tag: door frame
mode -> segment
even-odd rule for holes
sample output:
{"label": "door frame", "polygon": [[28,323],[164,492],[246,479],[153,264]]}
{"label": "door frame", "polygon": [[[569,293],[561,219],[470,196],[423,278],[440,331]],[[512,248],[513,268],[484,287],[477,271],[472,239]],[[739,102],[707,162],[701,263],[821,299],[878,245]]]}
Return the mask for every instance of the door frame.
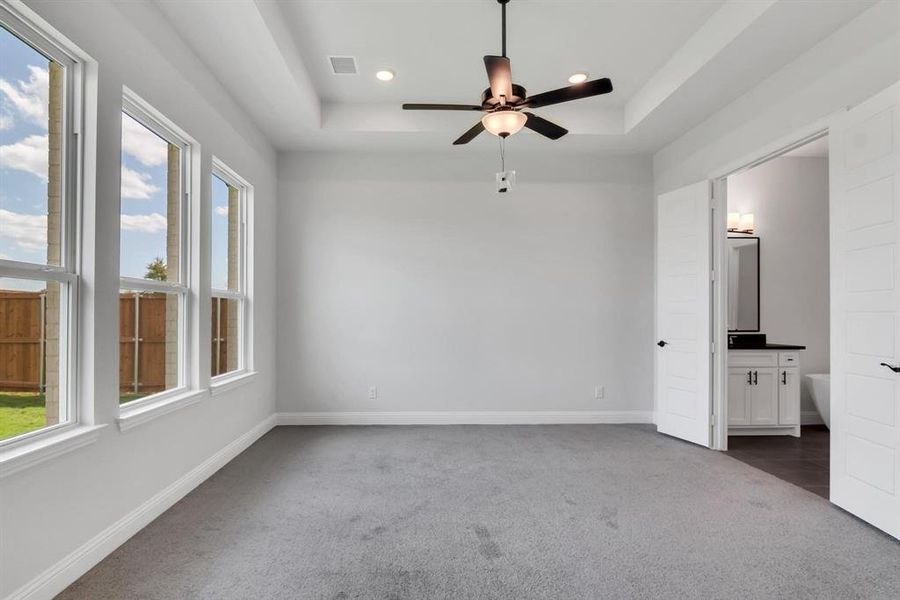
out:
{"label": "door frame", "polygon": [[711,420],[713,428],[711,450],[728,451],[727,346],[727,284],[728,278],[727,243],[727,177],[739,174],[783,155],[799,147],[829,134],[831,124],[837,116],[844,114],[851,107],[846,107],[842,110],[835,112],[736,160],[710,172],[708,179],[712,181],[713,191],[713,227],[711,243],[713,270],[713,283],[711,308],[712,336],[714,347],[712,370],[712,385]]}

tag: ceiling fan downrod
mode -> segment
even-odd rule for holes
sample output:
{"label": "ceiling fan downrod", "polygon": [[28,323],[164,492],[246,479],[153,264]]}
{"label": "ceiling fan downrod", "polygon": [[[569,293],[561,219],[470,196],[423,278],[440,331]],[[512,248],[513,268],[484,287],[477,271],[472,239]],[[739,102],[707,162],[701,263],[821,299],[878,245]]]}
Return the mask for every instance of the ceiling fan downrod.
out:
{"label": "ceiling fan downrod", "polygon": [[506,17],[506,6],[510,0],[497,0],[501,5],[501,32],[502,44],[501,42],[502,49],[501,56],[507,57],[507,40]]}

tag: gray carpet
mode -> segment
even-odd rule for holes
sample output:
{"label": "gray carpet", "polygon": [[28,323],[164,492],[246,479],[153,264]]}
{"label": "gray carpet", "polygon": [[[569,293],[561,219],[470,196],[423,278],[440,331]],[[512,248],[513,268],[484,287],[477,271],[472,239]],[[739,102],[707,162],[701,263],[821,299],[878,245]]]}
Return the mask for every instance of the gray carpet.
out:
{"label": "gray carpet", "polygon": [[900,590],[900,544],[812,494],[722,454],[664,437],[645,426],[277,427],[65,591],[64,599],[518,599],[683,598],[897,598]]}

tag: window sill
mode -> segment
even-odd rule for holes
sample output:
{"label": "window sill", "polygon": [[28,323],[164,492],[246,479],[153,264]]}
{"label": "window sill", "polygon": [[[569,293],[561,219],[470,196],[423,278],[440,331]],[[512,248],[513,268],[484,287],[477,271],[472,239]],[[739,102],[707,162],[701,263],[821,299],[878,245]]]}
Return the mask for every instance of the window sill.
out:
{"label": "window sill", "polygon": [[126,431],[164,415],[196,403],[206,397],[209,393],[207,389],[191,390],[173,397],[167,397],[154,402],[122,410],[117,420],[120,431]]}
{"label": "window sill", "polygon": [[95,442],[99,437],[101,431],[106,425],[79,425],[67,429],[61,432],[41,437],[20,445],[0,451],[0,479],[4,478],[25,469]]}
{"label": "window sill", "polygon": [[229,374],[224,376],[220,379],[213,381],[210,386],[211,395],[216,396],[226,392],[250,383],[256,379],[258,372],[254,371],[243,371],[233,374]]}

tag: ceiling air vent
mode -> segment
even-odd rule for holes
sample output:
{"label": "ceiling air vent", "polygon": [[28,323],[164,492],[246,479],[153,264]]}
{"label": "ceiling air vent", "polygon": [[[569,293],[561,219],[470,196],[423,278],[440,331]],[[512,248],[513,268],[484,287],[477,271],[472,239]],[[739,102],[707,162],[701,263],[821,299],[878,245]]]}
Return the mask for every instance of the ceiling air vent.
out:
{"label": "ceiling air vent", "polygon": [[332,69],[335,74],[357,74],[357,70],[356,59],[351,56],[329,56]]}

